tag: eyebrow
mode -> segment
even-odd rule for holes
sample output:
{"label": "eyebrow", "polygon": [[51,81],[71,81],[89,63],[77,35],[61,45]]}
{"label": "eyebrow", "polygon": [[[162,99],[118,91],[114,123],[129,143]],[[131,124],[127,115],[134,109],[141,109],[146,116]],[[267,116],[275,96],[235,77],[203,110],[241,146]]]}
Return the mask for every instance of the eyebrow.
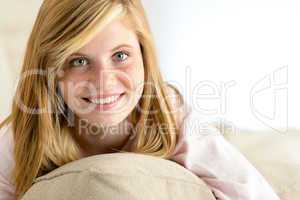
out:
{"label": "eyebrow", "polygon": [[[129,48],[131,48],[132,50],[133,46],[132,45],[126,44],[121,44],[117,46],[110,50],[112,52],[113,52],[119,49],[124,47]],[[79,52],[78,52],[71,54],[70,57],[77,56],[84,56],[89,57],[89,55]]]}
{"label": "eyebrow", "polygon": [[119,45],[115,47],[112,49],[111,48],[111,52],[115,51],[123,47],[132,48],[133,48],[133,46],[128,44],[123,44]]}

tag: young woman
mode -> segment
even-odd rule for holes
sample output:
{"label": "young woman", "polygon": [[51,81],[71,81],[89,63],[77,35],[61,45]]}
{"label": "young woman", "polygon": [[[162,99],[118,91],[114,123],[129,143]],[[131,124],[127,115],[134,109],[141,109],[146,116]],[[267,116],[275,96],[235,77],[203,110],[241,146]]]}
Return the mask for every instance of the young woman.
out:
{"label": "young woman", "polygon": [[263,199],[272,200],[279,199],[265,180],[253,166],[237,150],[230,146],[215,128],[202,129],[192,124],[198,122],[198,117],[190,108],[185,105],[179,92],[173,87],[164,83],[158,67],[153,41],[143,8],[139,0],[44,0],[38,15],[28,42],[21,75],[10,115],[0,126],[0,199],[20,199],[33,183],[34,179],[70,162],[90,155],[119,152],[132,152],[150,155],[172,160],[182,165],[204,180],[218,199],[227,200],[259,200]]}

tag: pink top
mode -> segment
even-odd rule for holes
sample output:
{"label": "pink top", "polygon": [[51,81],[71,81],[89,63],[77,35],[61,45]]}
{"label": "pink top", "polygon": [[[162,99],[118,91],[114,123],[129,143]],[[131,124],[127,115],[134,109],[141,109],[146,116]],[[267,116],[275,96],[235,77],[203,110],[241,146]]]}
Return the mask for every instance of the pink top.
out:
{"label": "pink top", "polygon": [[13,154],[13,138],[12,131],[10,126],[4,126],[0,131],[0,200],[13,200],[14,198],[14,193],[15,189],[11,181],[10,176],[11,171],[14,165]]}
{"label": "pink top", "polygon": [[180,128],[182,133],[171,160],[172,160],[180,164],[201,178],[211,189],[216,198],[220,200],[281,200],[279,198],[264,178],[248,160],[233,146],[221,135],[218,129],[205,123],[196,112],[189,111],[184,120],[184,122]]}
{"label": "pink top", "polygon": [[[201,178],[211,189],[217,199],[224,200],[279,200],[279,198],[272,189],[263,177],[245,157],[236,149],[230,144],[226,140],[219,132],[216,128],[206,126],[202,124],[199,116],[195,113],[189,112],[186,116],[181,127],[182,134],[171,160],[180,164]],[[14,163],[12,156],[13,144],[11,128],[8,126],[0,130],[0,200],[10,200],[14,199],[14,187],[9,176]]]}

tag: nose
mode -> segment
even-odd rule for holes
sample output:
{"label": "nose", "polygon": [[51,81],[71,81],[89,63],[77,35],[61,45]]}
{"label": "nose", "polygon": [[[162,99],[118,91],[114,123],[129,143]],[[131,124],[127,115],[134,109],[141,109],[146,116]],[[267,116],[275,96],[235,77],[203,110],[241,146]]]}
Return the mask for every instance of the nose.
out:
{"label": "nose", "polygon": [[102,67],[104,68],[97,67],[93,75],[93,84],[97,89],[100,93],[109,93],[110,91],[115,89],[118,83],[117,78],[117,71],[112,69],[113,68],[106,67]]}

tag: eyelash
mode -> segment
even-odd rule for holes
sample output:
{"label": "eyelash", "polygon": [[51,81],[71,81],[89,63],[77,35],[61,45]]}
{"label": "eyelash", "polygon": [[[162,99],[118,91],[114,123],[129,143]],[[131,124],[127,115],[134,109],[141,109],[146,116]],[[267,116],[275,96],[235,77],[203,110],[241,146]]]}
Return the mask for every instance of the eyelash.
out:
{"label": "eyelash", "polygon": [[[73,59],[69,62],[70,66],[76,67],[74,64],[75,61],[81,60],[81,59],[86,61],[86,64],[84,66],[89,64],[89,62],[87,58],[83,57],[80,57]],[[126,55],[127,56],[124,60],[120,61],[116,61],[118,62],[122,62],[121,63],[127,60],[130,55],[127,51],[119,51],[115,53],[115,55],[114,53],[112,57],[114,58],[116,56],[121,53]],[[80,66],[82,66],[81,64]]]}
{"label": "eyelash", "polygon": [[119,62],[123,62],[127,60],[128,58],[129,56],[130,58],[130,54],[128,52],[124,51],[120,51],[116,52],[114,55],[113,53],[113,57],[114,57],[121,53],[121,54],[125,54],[127,56],[124,60],[120,61],[116,61]]}
{"label": "eyelash", "polygon": [[[77,57],[79,58],[72,59],[69,64],[71,65],[69,66],[76,67],[74,64],[75,61],[81,60],[81,59],[86,61],[88,65],[89,63],[89,62],[87,58],[83,57]],[[82,65],[81,64],[81,66],[82,66]]]}

